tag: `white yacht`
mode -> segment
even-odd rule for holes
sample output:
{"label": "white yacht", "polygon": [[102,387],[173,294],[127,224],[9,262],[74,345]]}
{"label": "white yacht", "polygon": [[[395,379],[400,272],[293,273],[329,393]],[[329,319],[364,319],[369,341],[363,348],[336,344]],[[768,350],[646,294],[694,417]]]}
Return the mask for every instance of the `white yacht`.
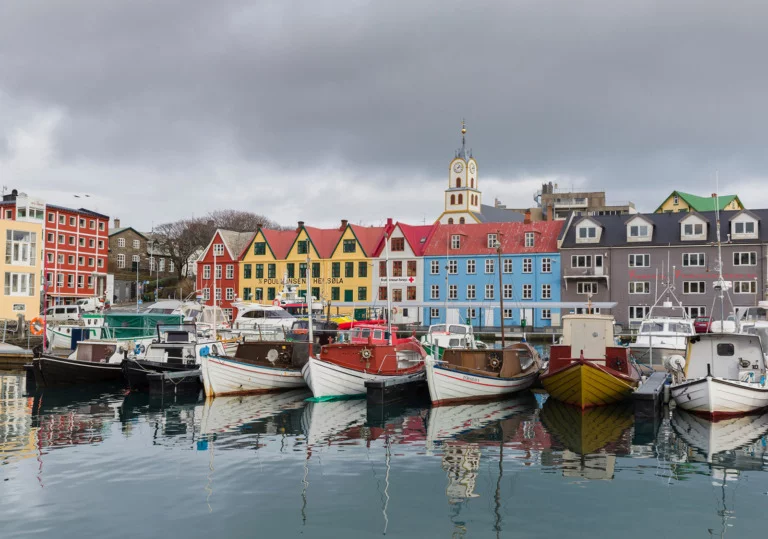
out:
{"label": "white yacht", "polygon": [[672,355],[685,355],[687,347],[688,339],[696,334],[692,319],[676,317],[652,317],[643,320],[638,331],[636,341],[630,344],[630,351],[632,356],[638,363],[650,366],[656,370],[664,370],[664,359]]}

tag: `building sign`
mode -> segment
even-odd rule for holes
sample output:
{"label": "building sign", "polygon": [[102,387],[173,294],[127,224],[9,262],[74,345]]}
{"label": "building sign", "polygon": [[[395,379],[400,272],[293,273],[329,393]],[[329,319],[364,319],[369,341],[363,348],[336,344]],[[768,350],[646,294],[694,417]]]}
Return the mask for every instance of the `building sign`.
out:
{"label": "building sign", "polygon": [[[302,278],[287,278],[285,279],[269,278],[263,279],[243,279],[243,283],[247,284],[253,281],[257,285],[281,285],[285,284],[290,285],[306,285],[306,279]],[[344,278],[311,278],[311,284],[315,285],[332,284],[344,284]]]}
{"label": "building sign", "polygon": [[26,308],[25,304],[13,304],[13,311],[24,312]]}
{"label": "building sign", "polygon": [[381,283],[386,283],[388,282],[393,284],[397,283],[406,284],[412,284],[417,280],[413,277],[381,277],[380,280]]}

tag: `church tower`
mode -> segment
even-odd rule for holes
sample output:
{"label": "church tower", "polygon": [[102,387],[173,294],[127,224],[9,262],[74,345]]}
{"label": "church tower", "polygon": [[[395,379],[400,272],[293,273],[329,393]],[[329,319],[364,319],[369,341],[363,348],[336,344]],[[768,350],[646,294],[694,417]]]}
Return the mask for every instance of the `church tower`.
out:
{"label": "church tower", "polygon": [[466,135],[467,131],[464,120],[462,123],[462,143],[460,149],[456,151],[455,156],[450,163],[448,173],[448,186],[445,192],[444,211],[437,221],[442,224],[460,224],[481,222],[481,192],[479,191],[477,161],[473,158],[471,150],[466,150]]}

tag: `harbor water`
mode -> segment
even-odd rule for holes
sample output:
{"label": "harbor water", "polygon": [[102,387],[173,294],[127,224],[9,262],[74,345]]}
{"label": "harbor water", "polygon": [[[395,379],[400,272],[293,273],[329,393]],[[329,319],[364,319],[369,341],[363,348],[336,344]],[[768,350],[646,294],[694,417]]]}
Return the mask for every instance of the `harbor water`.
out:
{"label": "harbor water", "polygon": [[768,414],[713,423],[678,411],[667,412],[657,425],[635,425],[630,407],[622,405],[581,412],[531,393],[504,401],[432,408],[418,403],[370,409],[364,400],[312,403],[304,391],[245,397],[156,399],[112,387],[25,393],[23,373],[0,372],[0,535],[4,538],[176,537],[180,538],[291,537],[359,538],[364,537],[542,537],[638,538],[657,537],[764,537],[768,490],[766,455]]}

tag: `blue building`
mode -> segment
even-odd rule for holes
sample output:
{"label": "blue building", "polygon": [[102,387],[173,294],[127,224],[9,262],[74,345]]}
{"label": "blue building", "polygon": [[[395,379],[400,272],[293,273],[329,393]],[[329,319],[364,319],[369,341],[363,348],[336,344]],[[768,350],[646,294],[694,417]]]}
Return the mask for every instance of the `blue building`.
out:
{"label": "blue building", "polygon": [[[457,224],[438,224],[424,252],[424,304],[424,323],[467,323],[479,328],[500,326],[502,318],[500,298],[504,301],[504,326],[521,326],[524,319],[527,328],[546,327],[559,324],[560,309],[548,307],[549,303],[560,302],[561,278],[560,257],[557,248],[557,240],[564,221]],[[498,280],[501,271],[501,286]]]}

